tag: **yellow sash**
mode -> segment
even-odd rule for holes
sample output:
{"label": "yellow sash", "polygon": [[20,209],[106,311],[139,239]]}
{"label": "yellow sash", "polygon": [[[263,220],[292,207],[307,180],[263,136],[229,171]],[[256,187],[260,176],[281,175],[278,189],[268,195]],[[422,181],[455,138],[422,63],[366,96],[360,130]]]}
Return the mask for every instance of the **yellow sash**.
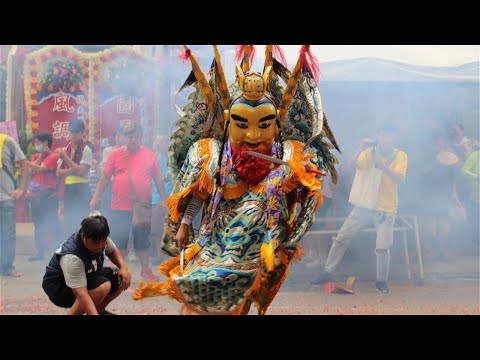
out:
{"label": "yellow sash", "polygon": [[3,145],[7,137],[7,135],[5,134],[0,134],[0,168],[4,167],[3,166],[2,159],[3,149]]}
{"label": "yellow sash", "polygon": [[88,183],[88,178],[83,177],[79,176],[66,176],[65,179],[65,184],[67,185],[83,183]]}

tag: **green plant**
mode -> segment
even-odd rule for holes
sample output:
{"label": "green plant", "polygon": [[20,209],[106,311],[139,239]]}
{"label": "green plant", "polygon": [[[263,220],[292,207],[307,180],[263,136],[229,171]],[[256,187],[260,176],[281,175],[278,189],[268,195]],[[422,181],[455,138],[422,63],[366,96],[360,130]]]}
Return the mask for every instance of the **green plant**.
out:
{"label": "green plant", "polygon": [[20,147],[27,158],[28,159],[30,159],[35,152],[35,148],[31,145],[32,140],[33,139],[28,137],[26,132],[26,128],[23,126],[20,131],[20,135],[19,142]]}
{"label": "green plant", "polygon": [[[31,158],[35,152],[35,150],[31,143],[32,138],[28,138],[25,127],[21,127],[20,133],[19,144],[21,149],[25,155],[27,159],[31,159]],[[15,165],[14,177],[17,184],[19,180],[21,175],[21,168],[19,164]],[[28,184],[30,180],[32,175],[30,174],[29,173],[29,177],[27,180],[27,184]]]}

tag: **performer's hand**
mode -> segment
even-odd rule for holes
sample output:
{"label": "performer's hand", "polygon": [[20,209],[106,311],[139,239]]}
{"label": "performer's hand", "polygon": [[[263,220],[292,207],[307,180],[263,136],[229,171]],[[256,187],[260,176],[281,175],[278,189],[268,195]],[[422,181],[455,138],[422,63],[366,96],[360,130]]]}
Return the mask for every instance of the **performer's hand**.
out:
{"label": "performer's hand", "polygon": [[179,229],[176,234],[175,239],[177,243],[180,252],[188,243],[189,237],[189,225],[184,223],[182,223]]}
{"label": "performer's hand", "polygon": [[326,174],[326,173],[322,171],[317,169],[317,166],[310,161],[301,161],[301,164],[305,167],[307,174],[308,172],[313,173],[325,176]]}

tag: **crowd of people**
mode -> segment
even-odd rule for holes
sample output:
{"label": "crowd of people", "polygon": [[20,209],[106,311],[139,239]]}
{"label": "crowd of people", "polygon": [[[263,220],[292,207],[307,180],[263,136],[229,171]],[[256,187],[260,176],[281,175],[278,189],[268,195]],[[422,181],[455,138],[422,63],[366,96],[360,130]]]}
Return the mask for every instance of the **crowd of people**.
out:
{"label": "crowd of people", "polygon": [[[132,206],[135,197],[155,205],[158,221],[154,222],[154,246],[158,248],[163,232],[162,216],[157,214],[165,214],[166,188],[172,191],[167,178],[160,170],[160,162],[166,175],[166,147],[159,145],[159,137],[152,149],[142,145],[142,126],[126,120],[114,133],[115,145],[104,149],[97,161],[92,143],[84,140],[85,123],[78,118],[69,122],[69,142],[65,148],[52,149],[53,135],[44,131],[35,134],[31,143],[34,153],[29,160],[14,139],[5,134],[0,134],[1,172],[0,228],[1,236],[1,276],[21,277],[22,275],[14,266],[16,247],[16,200],[25,195],[31,209],[36,253],[27,260],[48,263],[43,286],[51,301],[60,306],[71,308],[71,313],[105,313],[105,306],[130,285],[130,275],[125,260],[130,239],[141,267],[140,277],[148,281],[159,280],[150,267],[150,224],[132,224]],[[13,175],[17,165],[21,166],[21,175],[18,184]],[[113,267],[103,267],[104,258],[103,254],[107,255]],[[128,190],[130,178],[136,193],[133,197]],[[127,170],[127,162],[132,165]],[[156,190],[152,197],[152,187]],[[93,212],[98,213],[93,220]]]}

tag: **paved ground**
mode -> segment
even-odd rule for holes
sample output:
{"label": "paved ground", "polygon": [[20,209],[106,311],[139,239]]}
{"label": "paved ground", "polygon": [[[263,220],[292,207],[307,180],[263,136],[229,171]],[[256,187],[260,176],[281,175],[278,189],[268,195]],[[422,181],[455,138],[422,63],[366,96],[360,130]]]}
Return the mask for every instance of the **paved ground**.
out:
{"label": "paved ground", "polygon": [[[270,307],[268,314],[292,314],[301,315],[324,314],[471,314],[480,315],[479,284],[478,278],[455,278],[451,279],[426,279],[423,287],[415,286],[412,281],[398,280],[391,282],[391,293],[387,295],[381,294],[376,291],[371,281],[360,281],[355,284],[356,295],[326,294],[321,287],[310,286],[302,281],[288,281]],[[0,292],[0,314],[33,314],[37,315],[64,314],[65,311],[51,304],[43,292],[40,286],[45,264],[41,262],[27,262],[28,255],[18,255],[17,260],[18,267],[23,271],[23,277],[19,278],[2,277]],[[135,301],[131,300],[131,291],[126,291],[111,305],[110,310],[119,314],[170,314],[177,314],[180,306],[176,301],[161,297]],[[130,267],[136,284],[138,280],[139,269],[137,263],[131,262]],[[295,273],[301,270],[292,269],[292,279],[298,278]]]}
{"label": "paved ground", "polygon": [[[457,257],[446,263],[425,263],[425,277],[423,286],[416,286],[413,280],[408,280],[400,265],[392,267],[390,287],[392,292],[386,295],[377,292],[367,272],[355,284],[356,295],[326,294],[323,287],[314,287],[307,284],[307,280],[313,277],[317,270],[306,267],[304,263],[296,264],[292,267],[289,278],[271,305],[267,314],[274,315],[298,315],[381,314],[425,314],[429,315],[448,314],[457,314],[480,315],[479,259],[477,255]],[[39,315],[64,314],[65,310],[51,304],[41,288],[41,281],[47,260],[34,262],[27,261],[33,250],[29,230],[25,234],[20,231],[16,262],[17,269],[24,274],[21,278],[2,277],[0,288],[0,314],[20,315],[29,314]],[[158,315],[177,315],[181,305],[174,300],[164,297],[150,298],[139,301],[131,300],[132,291],[126,291],[109,307],[110,311],[120,314],[143,315],[151,314]],[[133,284],[138,284],[140,268],[133,258],[129,263],[133,278]],[[255,314],[255,308],[250,313]]]}

